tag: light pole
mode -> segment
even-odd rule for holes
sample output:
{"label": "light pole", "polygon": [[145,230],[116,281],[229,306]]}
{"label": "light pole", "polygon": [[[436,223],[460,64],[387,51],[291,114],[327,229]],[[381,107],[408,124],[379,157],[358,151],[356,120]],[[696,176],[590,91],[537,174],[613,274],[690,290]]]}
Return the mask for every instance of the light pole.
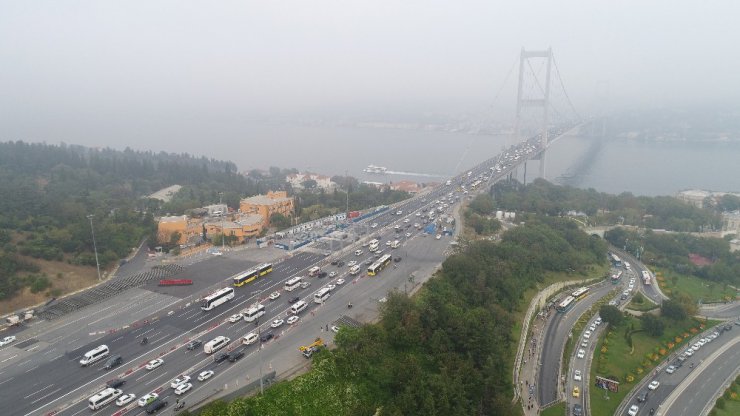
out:
{"label": "light pole", "polygon": [[[259,318],[257,318],[256,323],[258,327],[258,331],[259,347],[258,351],[259,367],[260,395],[263,395],[264,390],[263,389],[263,363],[261,353],[263,345],[261,334],[261,326],[259,322]],[[256,291],[257,295],[257,303],[259,304],[260,300],[261,290]]]}
{"label": "light pole", "polygon": [[92,220],[94,216],[93,214],[90,214],[86,216],[89,219],[91,228],[91,232],[94,246],[94,250],[96,263],[97,273],[99,281],[102,281],[101,277],[99,263],[96,245],[96,242],[94,233],[94,229]]}
{"label": "light pole", "polygon": [[[225,250],[225,236],[226,236],[225,232],[224,220],[225,216],[225,212],[222,211],[221,217],[222,219],[221,223],[222,227],[222,254]],[[223,192],[219,192],[219,205],[222,205],[222,198]]]}

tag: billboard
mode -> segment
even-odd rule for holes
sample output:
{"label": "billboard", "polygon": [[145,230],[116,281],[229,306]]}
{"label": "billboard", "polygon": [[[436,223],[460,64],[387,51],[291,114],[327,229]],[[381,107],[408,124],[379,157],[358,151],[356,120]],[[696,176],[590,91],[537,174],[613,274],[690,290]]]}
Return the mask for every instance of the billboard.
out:
{"label": "billboard", "polygon": [[604,389],[606,389],[614,393],[617,393],[619,388],[619,382],[609,379],[598,376],[596,376],[595,386]]}

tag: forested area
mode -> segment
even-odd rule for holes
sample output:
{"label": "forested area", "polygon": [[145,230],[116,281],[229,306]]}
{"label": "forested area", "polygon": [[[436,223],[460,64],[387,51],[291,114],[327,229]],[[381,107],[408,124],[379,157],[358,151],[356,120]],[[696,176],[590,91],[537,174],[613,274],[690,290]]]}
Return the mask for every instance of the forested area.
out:
{"label": "forested area", "polygon": [[[233,163],[176,154],[86,148],[81,146],[37,144],[18,142],[0,143],[0,257],[0,299],[9,297],[25,286],[39,285],[34,274],[38,267],[18,255],[95,266],[89,216],[93,215],[96,240],[101,266],[106,266],[125,256],[147,235],[153,232],[155,226],[153,218],[160,208],[161,202],[140,197],[173,184],[185,185],[185,196],[194,200],[189,204],[218,201],[218,191],[228,191],[242,195],[259,191],[259,184],[237,174]],[[175,203],[162,209],[170,209]]]}
{"label": "forested area", "polygon": [[709,231],[721,228],[721,217],[718,210],[733,206],[733,198],[722,198],[723,202],[712,209],[700,209],[669,196],[648,197],[644,196],[635,196],[630,193],[615,195],[598,192],[593,189],[584,190],[566,186],[558,186],[541,179],[537,179],[525,186],[517,182],[500,182],[493,186],[493,196],[498,209],[520,211],[538,215],[560,216],[572,211],[584,213],[592,223],[600,225],[626,224],[649,228],[685,232]]}
{"label": "forested area", "polygon": [[204,416],[231,415],[407,415],[414,414],[437,415],[519,415],[519,405],[510,403],[513,396],[511,374],[516,341],[513,337],[514,313],[522,307],[524,291],[543,281],[548,272],[587,271],[591,265],[604,263],[607,249],[603,240],[587,236],[570,221],[552,217],[542,222],[534,221],[505,233],[501,242],[479,241],[445,260],[441,272],[427,282],[414,297],[410,298],[401,293],[392,294],[381,309],[381,321],[358,328],[342,328],[335,338],[336,349],[322,351],[314,357],[311,371],[289,382],[282,382],[268,389],[263,396],[239,399],[227,404],[219,402],[210,405],[200,414]]}
{"label": "forested area", "polygon": [[[729,242],[723,239],[715,238],[702,238],[680,233],[656,233],[650,230],[640,233],[619,228],[608,231],[604,238],[617,247],[624,248],[633,253],[641,250],[641,260],[647,264],[712,281],[734,284],[740,284],[740,252],[731,252]],[[689,254],[697,254],[709,260],[711,264],[699,267],[690,261]]]}

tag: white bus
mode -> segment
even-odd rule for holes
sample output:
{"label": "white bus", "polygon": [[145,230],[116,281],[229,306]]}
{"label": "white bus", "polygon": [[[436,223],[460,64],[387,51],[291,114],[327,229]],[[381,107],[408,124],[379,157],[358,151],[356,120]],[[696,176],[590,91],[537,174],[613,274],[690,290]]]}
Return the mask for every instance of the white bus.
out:
{"label": "white bus", "polygon": [[106,345],[100,345],[94,349],[85,353],[80,362],[81,366],[86,366],[93,363],[98,361],[108,356],[110,351]]}
{"label": "white bus", "polygon": [[309,277],[313,277],[317,276],[320,272],[321,271],[320,267],[316,266],[315,266],[310,269],[309,270]]}
{"label": "white bus", "polygon": [[111,388],[107,388],[96,394],[89,399],[89,408],[92,410],[97,410],[112,402],[118,398],[122,394],[122,390],[118,389]]}
{"label": "white bus", "polygon": [[265,306],[261,304],[257,304],[242,312],[245,322],[252,322],[266,314]]}
{"label": "white bus", "polygon": [[368,248],[370,252],[374,252],[378,250],[379,246],[379,241],[376,239],[374,239],[370,241],[369,248]]}
{"label": "white bus", "polygon": [[230,338],[223,336],[218,336],[204,345],[204,352],[207,354],[211,354],[224,347],[230,342]]}
{"label": "white bus", "polygon": [[305,301],[301,300],[292,305],[290,309],[290,312],[295,315],[296,315],[302,311],[307,308],[307,304]]}
{"label": "white bus", "polygon": [[289,291],[299,288],[302,281],[302,277],[300,276],[296,276],[286,281],[284,286],[284,290]]}
{"label": "white bus", "polygon": [[314,302],[320,304],[325,302],[328,298],[330,295],[331,290],[330,289],[325,287],[325,288],[320,289],[319,291],[314,294]]}
{"label": "white bus", "polygon": [[234,290],[232,287],[228,287],[219,290],[216,292],[204,298],[201,305],[201,309],[204,311],[209,311],[218,306],[234,298]]}

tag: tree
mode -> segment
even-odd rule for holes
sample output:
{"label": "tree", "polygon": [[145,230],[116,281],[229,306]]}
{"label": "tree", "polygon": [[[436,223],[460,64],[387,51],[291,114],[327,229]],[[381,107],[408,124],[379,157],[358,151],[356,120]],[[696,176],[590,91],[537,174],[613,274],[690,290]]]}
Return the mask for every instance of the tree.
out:
{"label": "tree", "polygon": [[603,321],[608,323],[613,326],[618,326],[622,322],[623,318],[622,312],[616,307],[611,305],[602,305],[599,311],[599,314]]}
{"label": "tree", "polygon": [[291,223],[291,219],[288,217],[280,213],[273,213],[270,217],[270,224],[274,227],[280,230],[290,227]]}
{"label": "tree", "polygon": [[642,328],[650,335],[654,337],[658,337],[662,335],[664,331],[665,325],[663,321],[659,318],[649,313],[641,315],[640,319],[642,323]]}
{"label": "tree", "polygon": [[688,315],[686,309],[682,304],[674,300],[670,299],[663,302],[661,306],[661,315],[674,320],[678,321],[686,319]]}
{"label": "tree", "polygon": [[312,179],[307,179],[301,183],[302,188],[308,190],[312,190],[316,188],[318,184],[316,180]]}

